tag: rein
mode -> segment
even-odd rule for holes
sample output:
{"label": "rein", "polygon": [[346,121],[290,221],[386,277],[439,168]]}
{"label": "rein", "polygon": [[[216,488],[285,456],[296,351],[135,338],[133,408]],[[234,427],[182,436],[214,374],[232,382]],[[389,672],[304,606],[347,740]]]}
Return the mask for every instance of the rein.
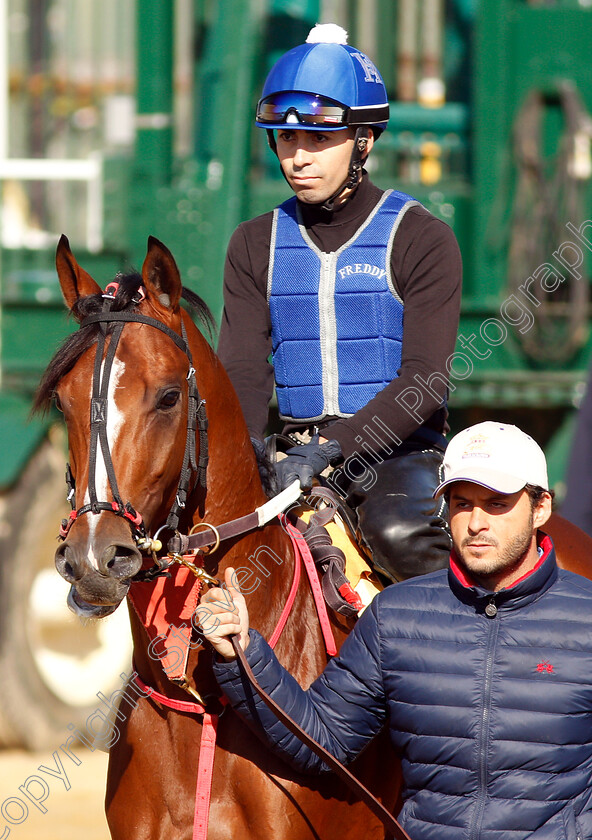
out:
{"label": "rein", "polygon": [[[204,702],[183,701],[170,698],[149,686],[134,671],[134,680],[148,697],[163,706],[177,711],[202,716],[202,731],[199,753],[194,811],[194,819],[192,840],[206,840],[208,831],[210,799],[218,722],[228,702],[224,696],[217,699],[223,710],[216,712],[207,709]],[[269,642],[272,649],[277,643],[293,606],[301,575],[301,566],[303,562],[309,578],[328,654],[334,655],[337,651],[314,563],[300,534],[283,519],[283,524],[290,536],[294,550],[294,569],[292,585],[288,597]],[[188,690],[186,682],[181,686]],[[196,692],[189,692],[198,697]]]}
{"label": "rein", "polygon": [[[164,707],[178,711],[202,716],[202,733],[198,764],[192,840],[206,840],[208,827],[210,797],[219,714],[208,711],[203,703],[172,699],[150,687],[135,673],[134,678],[144,694]],[[254,689],[283,724],[330,767],[369,808],[396,840],[411,840],[397,821],[373,795],[350,771],[298,726],[265,692],[259,685],[250,668],[236,637],[231,637],[232,644],[246,676]],[[291,589],[274,631],[269,640],[270,648],[275,647],[293,606],[300,578],[301,560],[307,571],[328,653],[333,656],[337,653],[315,564],[303,535],[287,521],[285,517],[280,518],[290,537],[294,548],[295,569]],[[228,524],[233,531],[237,526],[233,523],[243,522],[250,517],[244,517]],[[228,701],[223,697],[218,699],[224,708]],[[270,501],[277,503],[279,496]]]}

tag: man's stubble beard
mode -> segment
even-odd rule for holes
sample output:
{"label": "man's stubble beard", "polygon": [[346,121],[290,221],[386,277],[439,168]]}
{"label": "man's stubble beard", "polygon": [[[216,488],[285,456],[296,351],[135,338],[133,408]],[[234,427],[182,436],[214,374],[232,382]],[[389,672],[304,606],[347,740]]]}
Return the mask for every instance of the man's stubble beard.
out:
{"label": "man's stubble beard", "polygon": [[[468,536],[463,539],[460,546],[454,545],[454,550],[463,567],[470,573],[481,578],[486,578],[504,572],[510,574],[522,563],[530,548],[532,539],[534,520],[533,512],[531,511],[528,524],[523,531],[511,539],[502,551],[498,551],[498,555],[484,561],[471,556],[465,557],[464,547],[474,539]],[[499,543],[496,541],[487,543],[499,548]]]}

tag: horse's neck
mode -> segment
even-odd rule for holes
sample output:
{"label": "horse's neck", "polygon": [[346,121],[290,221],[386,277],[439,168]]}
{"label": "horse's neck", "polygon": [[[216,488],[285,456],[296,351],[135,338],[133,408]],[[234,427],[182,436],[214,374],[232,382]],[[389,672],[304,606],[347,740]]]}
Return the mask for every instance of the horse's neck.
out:
{"label": "horse's neck", "polygon": [[[193,325],[186,325],[197,374],[200,397],[205,400],[208,423],[208,447],[207,488],[204,501],[193,514],[193,524],[204,521],[216,527],[253,512],[268,500],[263,490],[253,449],[237,396],[222,365]],[[263,528],[257,528],[221,546],[206,562],[216,576],[223,579],[225,567],[230,566],[242,570],[243,585],[251,614],[256,620],[256,626],[266,633],[271,633],[288,598],[294,574],[294,551],[290,537],[276,518]],[[299,590],[300,609],[309,598],[308,588],[304,584]]]}
{"label": "horse's neck", "polygon": [[253,449],[237,396],[221,363],[192,323],[187,328],[197,376],[200,398],[204,399],[208,423],[207,437],[208,441],[207,491],[204,505],[194,513],[194,524],[203,520],[215,525],[246,514],[254,510],[266,501]]}

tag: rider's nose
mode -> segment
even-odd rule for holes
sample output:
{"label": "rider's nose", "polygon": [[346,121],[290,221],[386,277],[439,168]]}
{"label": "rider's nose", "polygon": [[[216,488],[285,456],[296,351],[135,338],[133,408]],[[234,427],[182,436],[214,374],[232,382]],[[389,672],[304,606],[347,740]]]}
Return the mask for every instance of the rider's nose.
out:
{"label": "rider's nose", "polygon": [[295,166],[300,167],[311,161],[310,160],[310,154],[308,150],[301,145],[299,145],[296,150],[294,154],[293,162]]}

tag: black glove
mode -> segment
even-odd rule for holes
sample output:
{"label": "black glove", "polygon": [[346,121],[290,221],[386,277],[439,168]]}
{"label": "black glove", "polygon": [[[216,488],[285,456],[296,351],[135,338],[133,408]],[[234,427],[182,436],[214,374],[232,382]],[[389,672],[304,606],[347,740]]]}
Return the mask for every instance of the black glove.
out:
{"label": "black glove", "polygon": [[266,458],[266,450],[265,443],[261,440],[257,438],[251,437],[250,440],[257,459],[258,463],[264,462]]}
{"label": "black glove", "polygon": [[324,443],[319,443],[319,436],[315,435],[309,443],[289,448],[286,453],[287,457],[276,463],[275,468],[279,491],[283,490],[298,478],[303,491],[311,490],[313,477],[320,474],[330,464],[340,461],[343,457],[339,443],[335,440],[330,440]]}

